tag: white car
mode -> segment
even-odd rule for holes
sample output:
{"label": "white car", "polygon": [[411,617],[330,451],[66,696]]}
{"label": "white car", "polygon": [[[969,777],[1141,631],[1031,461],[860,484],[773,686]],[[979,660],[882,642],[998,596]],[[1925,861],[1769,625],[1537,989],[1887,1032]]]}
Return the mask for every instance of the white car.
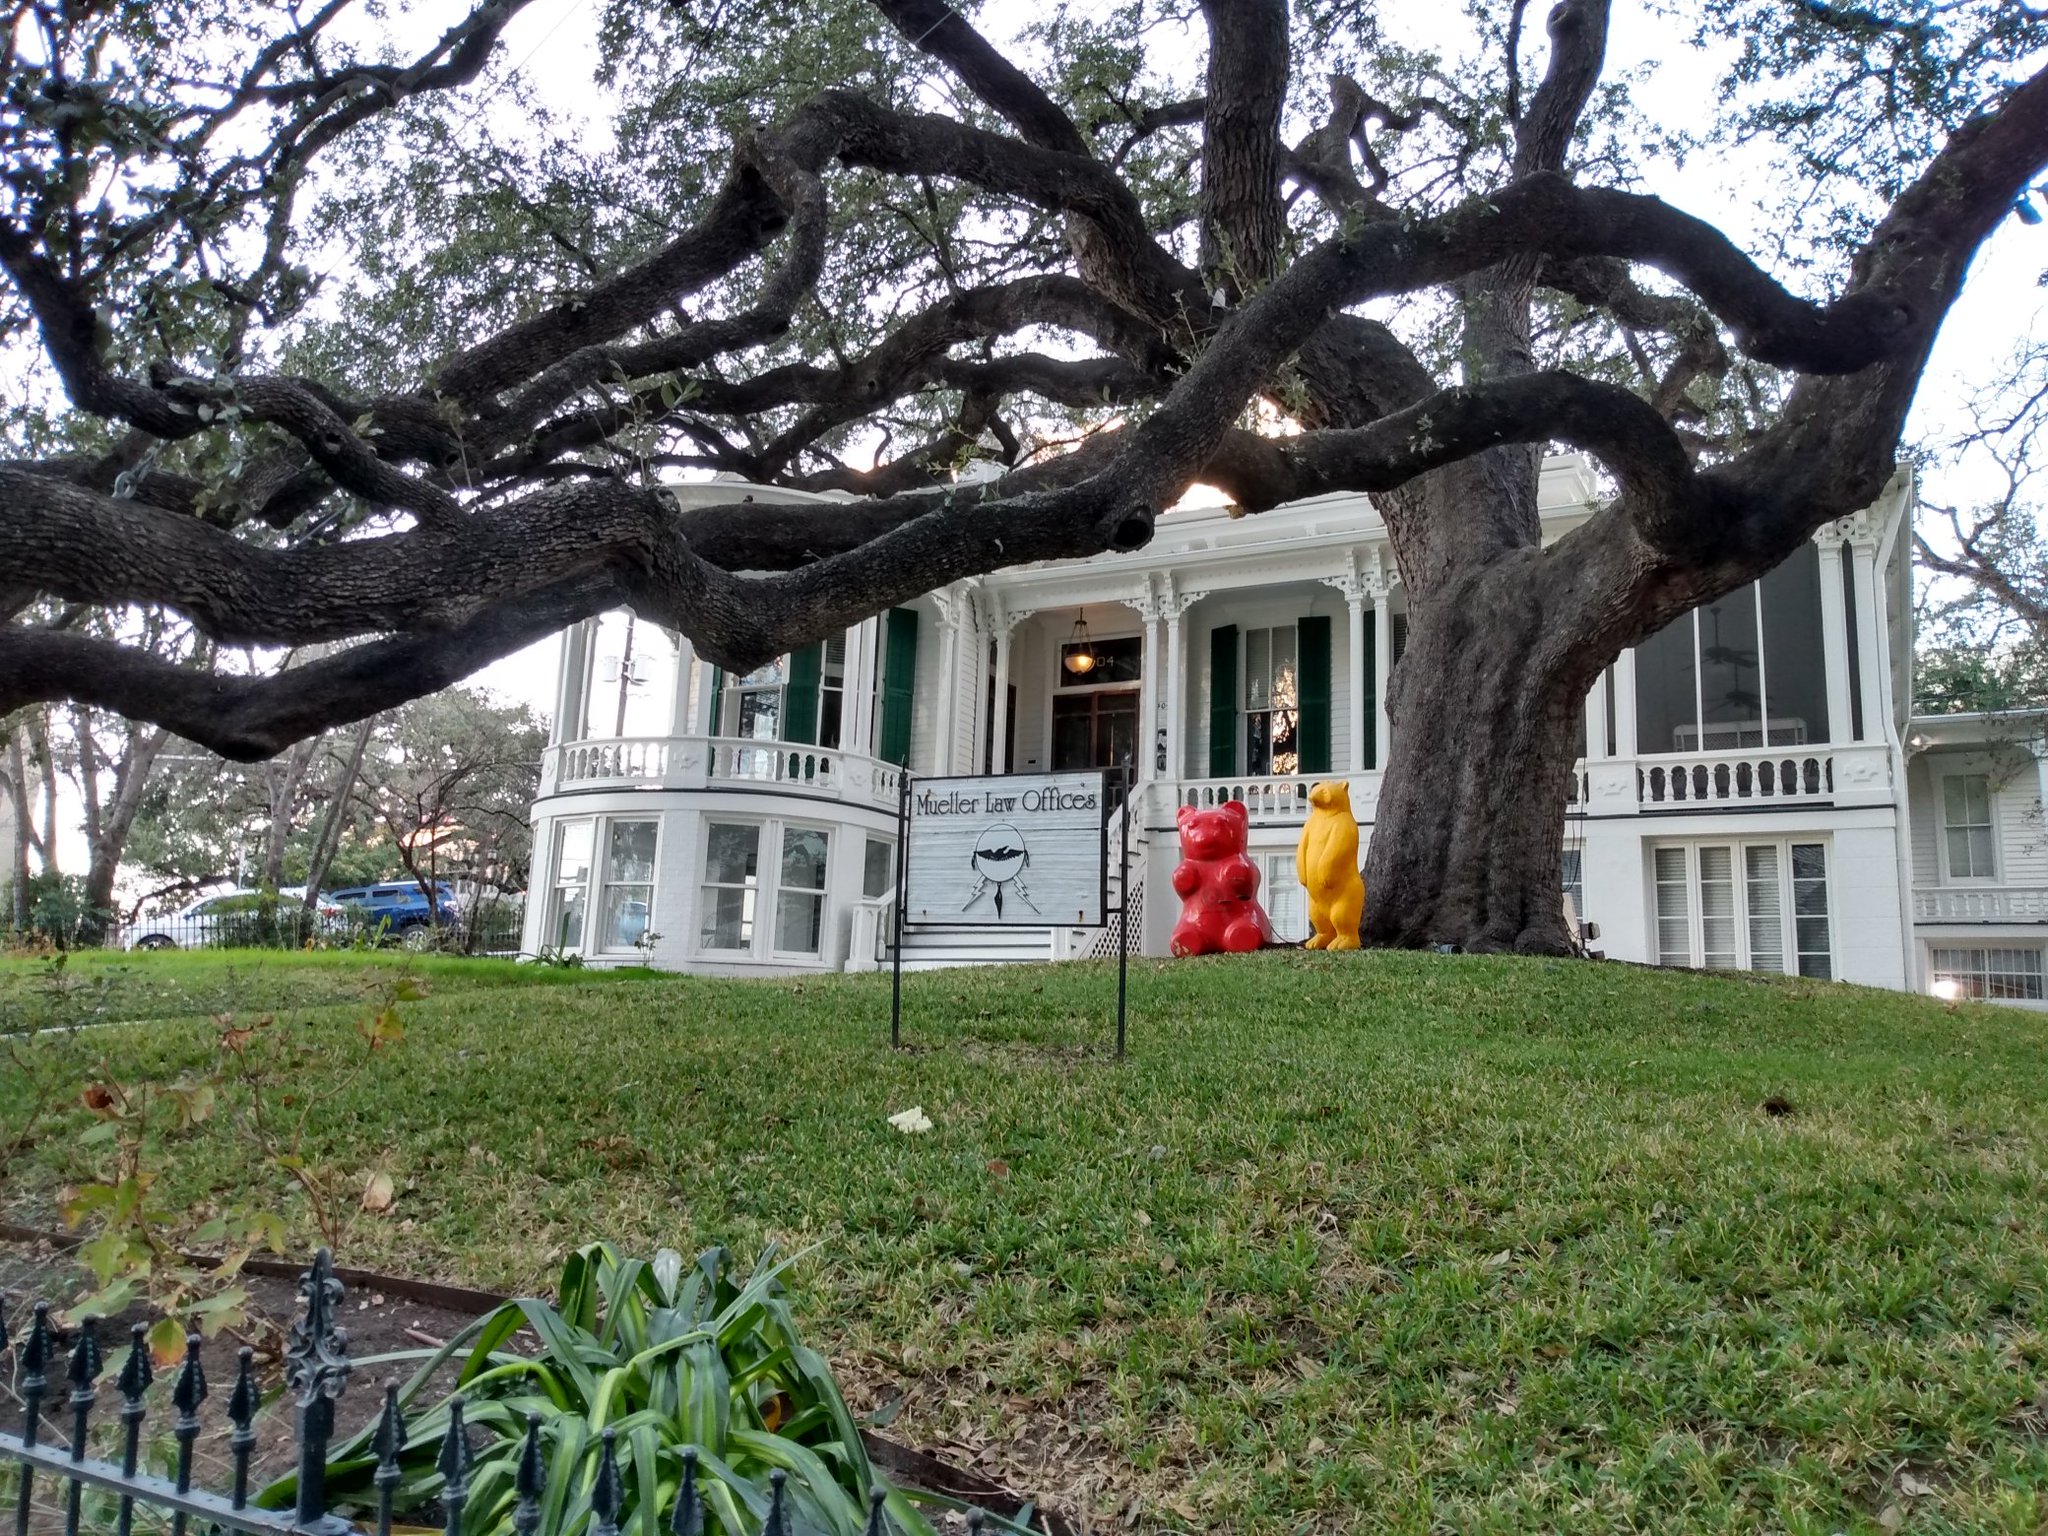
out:
{"label": "white car", "polygon": [[[221,946],[239,942],[261,941],[259,914],[264,891],[239,888],[212,892],[165,916],[140,920],[124,928],[121,947],[130,950],[159,950]],[[303,888],[296,891],[282,890],[276,893],[274,911],[279,929],[291,925],[303,897]],[[324,928],[344,919],[342,908],[323,900],[316,909],[316,921]]]}

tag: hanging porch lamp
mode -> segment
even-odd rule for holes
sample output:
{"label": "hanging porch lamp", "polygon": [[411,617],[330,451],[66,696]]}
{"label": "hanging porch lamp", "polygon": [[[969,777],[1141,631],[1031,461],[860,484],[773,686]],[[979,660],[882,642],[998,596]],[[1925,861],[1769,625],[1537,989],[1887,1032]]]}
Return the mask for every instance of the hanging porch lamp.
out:
{"label": "hanging porch lamp", "polygon": [[1063,667],[1074,676],[1085,676],[1093,671],[1097,663],[1097,659],[1093,651],[1088,628],[1083,617],[1077,615],[1063,657]]}

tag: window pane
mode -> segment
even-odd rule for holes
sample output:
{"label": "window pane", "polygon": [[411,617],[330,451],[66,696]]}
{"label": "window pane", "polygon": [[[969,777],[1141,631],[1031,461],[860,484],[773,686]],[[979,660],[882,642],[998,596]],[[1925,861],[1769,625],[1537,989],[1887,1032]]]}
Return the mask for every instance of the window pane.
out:
{"label": "window pane", "polygon": [[1272,647],[1272,697],[1275,704],[1290,707],[1298,703],[1296,656],[1297,633],[1294,626],[1273,630]]}
{"label": "window pane", "polygon": [[1273,716],[1267,710],[1246,714],[1246,745],[1245,760],[1247,774],[1263,774],[1273,771],[1272,747]]}
{"label": "window pane", "polygon": [[1975,877],[1990,878],[1995,875],[1993,832],[1989,827],[1974,827],[1968,830],[1970,873]]}
{"label": "window pane", "polygon": [[708,825],[705,879],[708,883],[735,885],[751,882],[757,873],[760,826],[752,824],[714,824]]}
{"label": "window pane", "polygon": [[1751,969],[1783,972],[1784,968],[1783,912],[1778,848],[1766,845],[1745,847],[1745,884]]}
{"label": "window pane", "polygon": [[1689,749],[1695,744],[1695,675],[1693,615],[1686,614],[1636,648],[1636,681],[1639,751],[1654,754]]}
{"label": "window pane", "polygon": [[750,888],[708,887],[702,892],[701,907],[700,946],[706,949],[729,950],[750,950],[753,942],[753,918],[757,893]]}
{"label": "window pane", "polygon": [[1797,972],[1802,976],[1823,979],[1831,978],[1831,940],[1824,845],[1793,845],[1791,850],[1795,939],[1797,954]]}
{"label": "window pane", "polygon": [[823,748],[838,748],[842,741],[843,690],[836,687],[827,687],[821,692],[817,744]]}
{"label": "window pane", "polygon": [[775,950],[787,953],[818,954],[821,949],[823,897],[785,889],[778,898]]}
{"label": "window pane", "polygon": [[1661,965],[1686,966],[1692,964],[1689,916],[1686,854],[1683,848],[1659,848],[1654,851],[1659,958]]}
{"label": "window pane", "polygon": [[1784,563],[1765,575],[1760,582],[1763,615],[1765,672],[1771,745],[1792,745],[1825,739],[1827,731],[1825,668],[1820,612],[1818,547],[1805,540]]}
{"label": "window pane", "polygon": [[610,883],[647,884],[653,880],[657,825],[654,821],[612,821],[608,830],[608,858],[606,878]]}
{"label": "window pane", "polygon": [[796,888],[813,891],[823,891],[826,883],[827,834],[821,831],[791,827],[783,832],[780,883],[784,888]]}
{"label": "window pane", "polygon": [[[562,823],[558,830],[557,883],[579,883],[588,879],[593,835],[593,822],[587,819]],[[361,899],[362,892],[355,892],[354,899]]]}
{"label": "window pane", "polygon": [[1745,585],[1702,607],[1698,612],[1700,686],[1705,729],[1703,739],[1695,745],[1706,751],[1763,746],[1762,697],[1755,589]]}
{"label": "window pane", "polygon": [[1698,850],[1703,963],[1707,968],[1734,968],[1739,963],[1736,942],[1736,917],[1732,850],[1727,846],[1703,847]]}
{"label": "window pane", "polygon": [[580,949],[583,942],[584,919],[588,889],[580,884],[559,889],[556,893],[550,915],[548,929],[543,939],[543,944],[564,949]]}
{"label": "window pane", "polygon": [[779,723],[782,695],[781,688],[768,689],[751,689],[741,693],[736,733],[739,737],[751,740],[780,740]]}
{"label": "window pane", "polygon": [[648,930],[651,886],[609,885],[604,890],[601,933],[602,948],[623,949],[633,947]]}
{"label": "window pane", "polygon": [[863,893],[866,898],[873,899],[887,895],[892,888],[894,845],[887,840],[871,837],[866,840],[863,876]]}
{"label": "window pane", "polygon": [[1248,631],[1245,638],[1245,706],[1248,711],[1265,709],[1270,701],[1271,689],[1271,630],[1258,629]]}

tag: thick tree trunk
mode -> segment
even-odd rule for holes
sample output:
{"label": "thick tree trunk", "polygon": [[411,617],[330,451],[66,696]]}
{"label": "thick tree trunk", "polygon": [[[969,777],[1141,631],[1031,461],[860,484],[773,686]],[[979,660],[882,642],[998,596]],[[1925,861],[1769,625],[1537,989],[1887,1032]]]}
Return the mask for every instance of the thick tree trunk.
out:
{"label": "thick tree trunk", "polygon": [[1538,551],[1513,551],[1481,570],[1445,581],[1430,597],[1411,597],[1407,646],[1388,698],[1392,745],[1368,849],[1363,937],[1368,944],[1415,947],[1451,944],[1473,952],[1571,953],[1572,945],[1563,917],[1560,858],[1569,779],[1583,748],[1582,699],[1599,666],[1574,633],[1584,619],[1547,600]]}

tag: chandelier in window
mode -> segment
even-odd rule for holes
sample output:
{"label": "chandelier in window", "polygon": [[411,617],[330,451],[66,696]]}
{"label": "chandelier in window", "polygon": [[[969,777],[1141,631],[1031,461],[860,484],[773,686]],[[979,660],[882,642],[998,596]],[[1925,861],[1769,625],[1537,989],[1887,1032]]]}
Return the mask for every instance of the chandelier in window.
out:
{"label": "chandelier in window", "polygon": [[1083,676],[1093,671],[1097,663],[1085,619],[1077,615],[1067,644],[1064,650],[1063,665],[1068,672],[1077,676]]}

